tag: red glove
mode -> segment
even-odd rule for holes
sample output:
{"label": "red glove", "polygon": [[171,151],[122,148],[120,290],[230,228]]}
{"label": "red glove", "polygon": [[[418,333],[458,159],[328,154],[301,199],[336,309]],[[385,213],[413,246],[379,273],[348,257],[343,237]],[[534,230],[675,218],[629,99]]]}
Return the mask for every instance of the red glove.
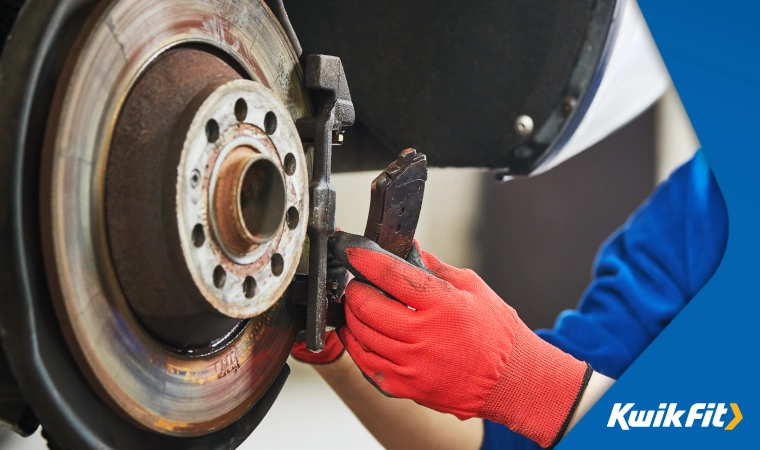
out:
{"label": "red glove", "polygon": [[521,321],[514,310],[500,299],[474,272],[448,266],[430,254],[413,250],[409,260],[422,260],[430,273],[386,252],[366,238],[337,232],[330,240],[332,253],[357,277],[349,283],[344,297],[346,324],[340,331],[340,336],[355,363],[382,391],[393,396],[411,399],[424,406],[465,419],[479,417],[501,423],[545,447],[556,444],[564,433],[592,373],[591,367],[542,340]]}
{"label": "red glove", "polygon": [[328,364],[333,362],[338,359],[345,349],[338,336],[335,331],[328,331],[325,337],[325,347],[320,353],[314,353],[307,349],[305,341],[295,343],[291,352],[291,356],[302,362],[310,364]]}

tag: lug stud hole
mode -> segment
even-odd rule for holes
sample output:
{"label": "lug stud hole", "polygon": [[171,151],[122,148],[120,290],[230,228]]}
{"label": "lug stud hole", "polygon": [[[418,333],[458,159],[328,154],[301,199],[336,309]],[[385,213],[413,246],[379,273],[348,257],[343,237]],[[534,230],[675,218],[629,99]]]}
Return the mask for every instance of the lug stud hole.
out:
{"label": "lug stud hole", "polygon": [[192,242],[195,247],[201,247],[205,242],[205,235],[203,227],[201,224],[196,224],[192,231],[191,236]]}
{"label": "lug stud hole", "polygon": [[247,116],[248,110],[246,101],[241,98],[236,101],[234,108],[235,117],[239,122],[243,122]]}
{"label": "lug stud hole", "polygon": [[266,133],[270,135],[274,134],[277,128],[277,118],[274,113],[270,111],[265,115],[264,124]]}
{"label": "lug stud hole", "polygon": [[395,228],[395,231],[398,232],[401,230],[401,225],[397,225]]}
{"label": "lug stud hole", "polygon": [[212,119],[207,122],[205,132],[206,130],[206,135],[209,143],[213,143],[217,141],[219,137],[219,126],[217,122],[213,119]]}
{"label": "lug stud hole", "polygon": [[243,286],[243,292],[245,297],[249,299],[254,297],[256,290],[257,284],[255,279],[251,276],[247,276],[244,281]]}
{"label": "lug stud hole", "polygon": [[290,176],[294,174],[296,169],[296,160],[295,156],[291,153],[289,153],[285,156],[284,161],[284,169],[285,173]]}
{"label": "lug stud hole", "polygon": [[213,275],[214,285],[219,289],[223,288],[225,284],[226,280],[226,272],[223,267],[218,265],[214,270]]}
{"label": "lug stud hole", "polygon": [[276,276],[280,276],[284,269],[284,260],[281,254],[275,253],[271,259],[271,265],[272,273]]}
{"label": "lug stud hole", "polygon": [[292,230],[297,227],[300,219],[299,217],[299,213],[296,207],[292,206],[286,211],[286,221],[288,228]]}

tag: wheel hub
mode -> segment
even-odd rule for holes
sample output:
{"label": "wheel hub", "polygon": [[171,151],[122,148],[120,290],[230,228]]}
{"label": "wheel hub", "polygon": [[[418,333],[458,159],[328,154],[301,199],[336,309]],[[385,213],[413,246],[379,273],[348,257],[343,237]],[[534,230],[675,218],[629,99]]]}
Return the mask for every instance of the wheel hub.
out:
{"label": "wheel hub", "polygon": [[[176,208],[183,253],[196,286],[215,310],[229,317],[246,318],[259,314],[271,307],[283,294],[298,265],[306,233],[306,222],[297,218],[307,205],[308,172],[299,137],[292,121],[268,90],[253,81],[239,80],[218,87],[200,107],[188,131],[178,168]],[[193,188],[193,178],[200,175],[200,182]],[[212,237],[199,242],[201,227],[203,235]],[[291,211],[290,220],[286,220],[286,211]]]}

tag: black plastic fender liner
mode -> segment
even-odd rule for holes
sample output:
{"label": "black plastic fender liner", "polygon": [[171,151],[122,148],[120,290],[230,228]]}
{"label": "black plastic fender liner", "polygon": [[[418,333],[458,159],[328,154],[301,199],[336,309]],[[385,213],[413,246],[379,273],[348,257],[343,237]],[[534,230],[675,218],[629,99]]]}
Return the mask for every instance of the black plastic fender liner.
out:
{"label": "black plastic fender liner", "polygon": [[80,449],[90,448],[231,449],[241,444],[259,424],[271,406],[290,372],[286,364],[268,391],[250,411],[234,424],[205,436],[194,438],[180,438],[161,435],[137,427],[114,412],[101,400],[79,371],[60,330],[47,286],[40,242],[39,191],[40,156],[50,104],[60,68],[83,21],[96,3],[83,0],[28,0],[19,15],[0,59],[0,194],[0,335],[9,364],[26,400],[58,447]]}
{"label": "black plastic fender liner", "polygon": [[[287,0],[288,16],[306,54],[318,52],[336,55],[343,60],[357,115],[357,124],[346,133],[344,146],[335,152],[334,171],[381,169],[401,148],[413,147],[427,155],[430,166],[475,167],[510,170],[511,175],[527,175],[551,153],[566,128],[571,128],[596,90],[597,69],[604,66],[604,52],[611,40],[616,9],[624,0],[486,0],[475,2],[459,0],[397,0],[362,2],[346,0]],[[532,118],[533,132],[526,135],[516,129],[517,118],[524,115]]]}

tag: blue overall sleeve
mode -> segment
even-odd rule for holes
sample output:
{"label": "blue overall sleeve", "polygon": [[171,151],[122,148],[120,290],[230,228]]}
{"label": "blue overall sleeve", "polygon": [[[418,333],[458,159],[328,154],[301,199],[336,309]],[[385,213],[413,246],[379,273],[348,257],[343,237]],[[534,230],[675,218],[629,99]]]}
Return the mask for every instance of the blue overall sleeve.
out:
{"label": "blue overall sleeve", "polygon": [[[728,219],[725,203],[702,151],[674,172],[629,219],[626,223],[602,245],[593,269],[593,280],[583,295],[577,309],[563,312],[558,318],[553,329],[536,331],[542,338],[579,359],[589,363],[598,372],[617,379],[697,293],[717,269],[726,247],[728,234]],[[500,424],[485,421],[485,433],[482,449],[540,449],[538,445]]]}

